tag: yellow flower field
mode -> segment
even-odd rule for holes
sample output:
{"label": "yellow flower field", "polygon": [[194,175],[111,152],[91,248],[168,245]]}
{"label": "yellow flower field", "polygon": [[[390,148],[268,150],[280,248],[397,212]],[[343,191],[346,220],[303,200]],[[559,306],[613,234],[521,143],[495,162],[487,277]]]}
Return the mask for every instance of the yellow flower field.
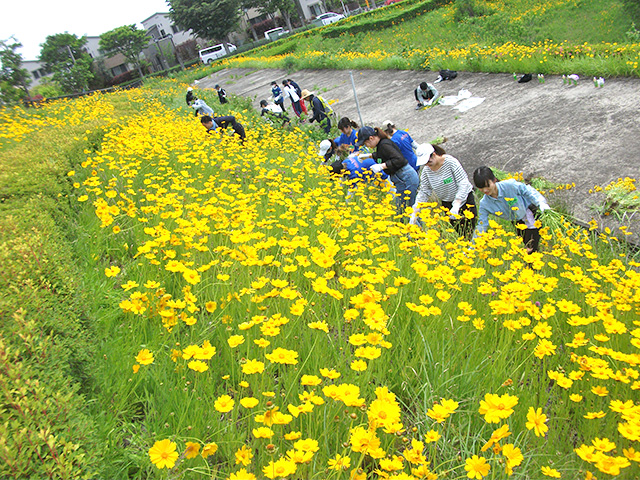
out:
{"label": "yellow flower field", "polygon": [[[247,110],[231,111],[248,129],[244,146],[229,131],[208,135],[185,108],[173,108],[185,86],[167,81],[162,86],[81,99],[72,110],[55,103],[56,122],[73,122],[81,108],[99,106],[104,111],[101,140],[68,175],[97,267],[113,294],[101,302],[120,309],[117,319],[96,318],[111,349],[105,357],[105,373],[129,380],[113,401],[123,409],[137,404],[128,444],[113,447],[126,451],[140,472],[172,478],[270,479],[477,478],[634,478],[640,476],[640,266],[614,246],[566,223],[543,230],[543,253],[526,255],[518,235],[498,224],[473,245],[457,237],[437,205],[422,210],[424,230],[399,222],[391,197],[382,184],[353,187],[329,175],[317,159],[317,148],[301,129],[279,130]],[[110,102],[130,102],[137,112],[115,119],[110,116]],[[4,137],[15,142],[24,137],[18,120],[3,123]]]}

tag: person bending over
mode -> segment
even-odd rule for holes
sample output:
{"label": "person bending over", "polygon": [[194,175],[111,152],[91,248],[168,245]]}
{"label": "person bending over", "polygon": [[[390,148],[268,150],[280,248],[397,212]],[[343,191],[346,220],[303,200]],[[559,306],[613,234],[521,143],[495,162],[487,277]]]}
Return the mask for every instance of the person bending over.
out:
{"label": "person bending over", "polygon": [[[460,162],[454,157],[446,153],[444,149],[438,145],[424,144],[417,147],[417,162],[419,166],[423,165],[420,176],[420,184],[416,198],[410,223],[415,224],[419,223],[417,216],[420,210],[420,205],[429,201],[430,196],[434,194],[445,208],[449,210],[449,222],[459,235],[471,239],[476,225],[477,209],[472,186]],[[465,210],[470,213],[465,215]]]}
{"label": "person bending over", "polygon": [[331,122],[320,99],[315,96],[313,92],[309,92],[308,90],[302,90],[302,101],[308,101],[312,109],[313,114],[309,121],[311,123],[317,121],[322,127],[325,133],[328,134],[331,129]]}
{"label": "person bending over", "polygon": [[238,122],[234,116],[229,116],[215,117],[213,118],[208,115],[201,116],[201,122],[203,126],[207,129],[207,133],[210,133],[214,131],[219,127],[225,129],[230,125],[233,129],[235,134],[239,136],[243,143],[246,137],[245,132],[243,125]]}
{"label": "person bending over", "polygon": [[539,250],[540,233],[536,223],[535,213],[542,212],[550,209],[546,199],[536,190],[532,187],[514,179],[498,181],[490,167],[482,166],[474,171],[473,178],[475,185],[485,194],[479,204],[479,218],[474,238],[488,230],[488,218],[490,214],[512,222],[516,228],[518,234],[522,237],[528,254]]}

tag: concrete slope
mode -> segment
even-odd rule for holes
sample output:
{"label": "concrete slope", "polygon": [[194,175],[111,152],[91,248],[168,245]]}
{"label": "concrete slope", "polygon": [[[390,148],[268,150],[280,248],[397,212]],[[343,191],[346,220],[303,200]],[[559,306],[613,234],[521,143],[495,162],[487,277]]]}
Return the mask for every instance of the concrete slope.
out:
{"label": "concrete slope", "polygon": [[[621,177],[640,178],[640,80],[627,78],[608,79],[603,88],[595,88],[591,78],[580,79],[577,86],[565,86],[560,76],[548,76],[544,84],[538,83],[536,76],[528,83],[518,84],[511,74],[496,74],[460,72],[455,80],[441,82],[435,85],[443,96],[455,96],[465,88],[474,97],[485,98],[482,103],[465,112],[460,112],[452,106],[441,105],[425,110],[416,110],[413,91],[421,81],[435,82],[436,72],[392,71],[368,71],[352,71],[362,118],[365,124],[375,126],[386,120],[392,120],[399,129],[407,130],[421,144],[442,135],[448,138],[445,149],[460,160],[470,177],[476,166],[487,165],[513,172],[523,172],[526,177],[539,176],[558,183],[575,183],[577,188],[567,193],[561,193],[554,201],[561,202],[579,219],[586,222],[595,216],[592,206],[604,198],[587,192],[595,185],[604,185]],[[360,123],[349,71],[323,70],[304,70],[289,74],[281,70],[228,69],[216,73],[198,83],[199,88],[211,88],[218,82],[230,93],[253,98],[256,110],[260,100],[270,97],[270,82],[292,77],[302,87],[320,93],[325,99],[338,101],[333,106],[339,117],[346,116]],[[622,219],[602,218],[603,224],[615,228],[622,223],[630,225],[632,231],[640,233],[640,224],[633,214]]]}

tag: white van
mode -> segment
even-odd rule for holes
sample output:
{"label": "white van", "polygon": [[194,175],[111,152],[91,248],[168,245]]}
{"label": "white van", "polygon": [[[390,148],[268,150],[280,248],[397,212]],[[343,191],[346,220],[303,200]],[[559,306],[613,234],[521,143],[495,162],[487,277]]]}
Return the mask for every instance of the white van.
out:
{"label": "white van", "polygon": [[[220,44],[203,49],[199,51],[199,57],[202,62],[206,64],[211,63],[217,59],[225,55],[226,53],[225,49],[223,44]],[[227,43],[230,52],[234,52],[237,48],[234,44]]]}
{"label": "white van", "polygon": [[284,29],[283,27],[278,27],[264,32],[265,38],[270,40],[272,41],[283,35],[285,35],[289,33],[289,31]]}

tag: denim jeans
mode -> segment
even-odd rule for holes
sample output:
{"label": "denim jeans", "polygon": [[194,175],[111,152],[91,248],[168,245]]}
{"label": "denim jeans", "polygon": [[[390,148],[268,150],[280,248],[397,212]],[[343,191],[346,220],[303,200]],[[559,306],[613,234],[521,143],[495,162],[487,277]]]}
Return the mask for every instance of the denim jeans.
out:
{"label": "denim jeans", "polygon": [[[419,177],[415,170],[408,164],[389,177],[395,186],[397,193],[396,200],[397,212],[399,215],[404,214],[406,207],[414,205],[417,193],[419,182]],[[408,190],[408,194],[404,192]]]}

